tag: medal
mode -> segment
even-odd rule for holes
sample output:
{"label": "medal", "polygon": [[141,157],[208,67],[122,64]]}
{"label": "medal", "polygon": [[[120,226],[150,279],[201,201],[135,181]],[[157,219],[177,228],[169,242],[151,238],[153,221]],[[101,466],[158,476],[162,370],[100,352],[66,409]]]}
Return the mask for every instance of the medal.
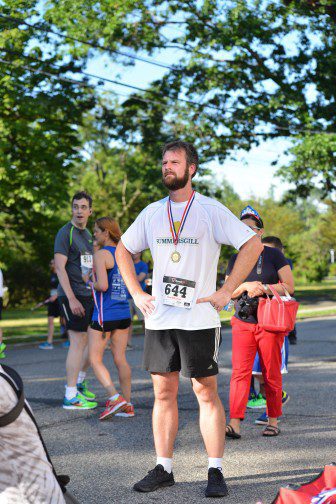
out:
{"label": "medal", "polygon": [[181,254],[179,252],[175,250],[171,255],[171,260],[175,263],[179,262],[181,258]]}
{"label": "medal", "polygon": [[[179,229],[176,231],[174,226],[174,222],[172,213],[171,204],[170,198],[168,196],[167,205],[168,216],[170,227],[170,229],[175,247],[176,248],[178,244],[180,234],[181,234],[192,204],[195,198],[195,191],[192,191],[183,213],[180,223]],[[171,253],[171,258],[172,262],[177,263],[181,260],[181,254],[176,250]]]}

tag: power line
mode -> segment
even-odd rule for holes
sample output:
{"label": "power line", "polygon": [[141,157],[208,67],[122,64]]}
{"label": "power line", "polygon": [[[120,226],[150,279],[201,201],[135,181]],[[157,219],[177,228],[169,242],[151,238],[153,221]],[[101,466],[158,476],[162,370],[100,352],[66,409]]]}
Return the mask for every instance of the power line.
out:
{"label": "power line", "polygon": [[[65,82],[76,84],[93,89],[97,87],[84,82],[69,78],[59,76],[43,70],[37,70],[25,65],[15,65],[9,61],[0,59],[0,61],[16,67],[17,68],[23,68],[34,73],[38,73],[57,78]],[[84,76],[93,78],[138,91],[150,93],[159,98],[161,97],[158,93],[152,90],[148,90],[129,84],[95,75],[84,71],[74,71]],[[176,101],[180,101],[190,105],[196,106],[200,109],[209,108],[223,114],[225,111],[215,106],[208,104],[203,104],[182,98],[175,98]],[[300,133],[317,134],[334,134],[336,132],[319,130],[310,130],[299,128],[292,134]],[[5,48],[0,48],[2,50],[8,53],[16,54],[27,59],[35,60],[40,63],[45,63],[45,61],[35,58],[30,57],[18,52],[9,50]],[[286,131],[290,133],[291,129],[289,127],[274,125],[273,126],[279,130]],[[276,133],[254,133],[255,136],[274,136]],[[129,98],[131,98],[148,103],[153,102],[138,96]],[[246,124],[245,121],[236,120],[237,123]],[[160,100],[156,100],[157,103],[164,104],[164,102]],[[62,66],[55,63],[51,63],[59,68]],[[113,91],[112,91],[114,94],[119,94]]]}
{"label": "power line", "polygon": [[[160,94],[154,90],[141,88],[141,87],[115,80],[100,76],[81,70],[75,70],[74,72],[85,76],[93,78],[120,86],[137,91],[149,93],[159,98],[161,98]],[[179,97],[174,100],[183,102],[190,105],[197,106],[199,109],[204,108],[209,108],[216,111],[223,113],[223,110],[217,107],[210,104],[202,104],[198,102]],[[34,60],[40,63],[45,63],[45,61],[25,55],[16,51],[12,51],[8,49],[4,48],[0,48],[2,50],[8,53],[15,54],[21,57],[28,59]],[[62,66],[55,63],[51,63],[59,68]],[[162,100],[158,103],[164,103]]]}
{"label": "power line", "polygon": [[22,19],[11,16],[0,14],[0,17],[4,19],[14,21],[19,24],[22,24],[31,28],[53,34],[62,38],[66,39],[86,45],[94,48],[99,49],[125,57],[138,61],[174,71],[178,71],[178,69],[165,64],[154,60],[150,60],[139,56],[132,55],[122,51],[114,50],[106,46],[99,44],[90,42],[67,35],[61,33],[57,31],[50,29],[46,29],[41,23],[31,24]]}

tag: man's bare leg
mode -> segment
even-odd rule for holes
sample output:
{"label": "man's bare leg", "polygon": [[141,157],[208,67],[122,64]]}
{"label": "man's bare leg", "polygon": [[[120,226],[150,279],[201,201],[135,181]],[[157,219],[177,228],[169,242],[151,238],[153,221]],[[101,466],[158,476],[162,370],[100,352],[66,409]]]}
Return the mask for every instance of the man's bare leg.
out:
{"label": "man's bare leg", "polygon": [[209,376],[211,377],[197,378],[192,378],[193,389],[198,401],[200,409],[200,429],[209,458],[222,458],[224,453],[225,435],[225,422],[226,422],[224,409],[221,401],[218,395],[217,384],[217,376]]}
{"label": "man's bare leg", "polygon": [[177,397],[179,381],[179,372],[173,372],[171,373],[152,373],[152,377],[155,399],[152,419],[155,448],[157,456],[171,459],[173,455],[174,444],[178,428],[178,412]]}
{"label": "man's bare leg", "polygon": [[79,372],[83,363],[84,351],[87,346],[87,332],[80,332],[69,330],[68,332],[69,336],[70,344],[66,361],[66,365],[67,387],[76,387]]}

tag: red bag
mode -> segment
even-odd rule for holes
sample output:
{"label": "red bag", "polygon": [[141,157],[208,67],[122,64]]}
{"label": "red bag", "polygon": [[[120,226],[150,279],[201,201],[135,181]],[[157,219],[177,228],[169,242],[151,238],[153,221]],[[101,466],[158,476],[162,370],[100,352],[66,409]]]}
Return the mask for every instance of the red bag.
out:
{"label": "red bag", "polygon": [[272,503],[273,504],[336,504],[336,469],[335,464],[325,465],[324,470],[314,479],[308,483],[302,485],[295,489],[288,488],[281,488],[276,498]]}
{"label": "red bag", "polygon": [[297,301],[289,295],[289,293],[285,290],[286,297],[281,297],[271,285],[267,285],[273,294],[273,297],[259,298],[258,310],[257,314],[258,318],[258,325],[264,329],[273,332],[282,332],[287,333],[293,330],[299,305]]}

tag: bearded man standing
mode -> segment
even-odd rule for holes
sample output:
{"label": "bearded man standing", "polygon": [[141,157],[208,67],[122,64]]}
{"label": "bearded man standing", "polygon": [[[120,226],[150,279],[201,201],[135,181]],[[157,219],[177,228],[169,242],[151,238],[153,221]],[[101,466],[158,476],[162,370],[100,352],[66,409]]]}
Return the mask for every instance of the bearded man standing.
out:
{"label": "bearded man standing", "polygon": [[[146,207],[123,235],[118,245],[116,256],[120,271],[135,303],[145,316],[144,368],[151,373],[154,388],[153,431],[157,460],[155,468],[133,487],[135,491],[150,492],[162,487],[171,486],[175,483],[172,471],[173,448],[178,428],[178,410],[177,399],[179,380],[179,373],[191,379],[193,390],[198,400],[200,412],[200,429],[209,459],[208,472],[208,483],[205,493],[206,497],[223,497],[228,493],[222,472],[222,464],[225,436],[225,413],[217,391],[218,353],[221,339],[219,311],[230,301],[232,293],[249,273],[259,257],[263,247],[253,231],[240,221],[221,203],[195,192],[192,187],[192,180],[198,168],[198,153],[192,144],[178,140],[167,144],[163,147],[162,180],[169,192],[169,196]],[[154,260],[152,296],[143,291],[136,277],[132,255],[150,248]],[[223,287],[216,292],[217,267],[221,244],[233,245],[239,252],[233,271]]]}

